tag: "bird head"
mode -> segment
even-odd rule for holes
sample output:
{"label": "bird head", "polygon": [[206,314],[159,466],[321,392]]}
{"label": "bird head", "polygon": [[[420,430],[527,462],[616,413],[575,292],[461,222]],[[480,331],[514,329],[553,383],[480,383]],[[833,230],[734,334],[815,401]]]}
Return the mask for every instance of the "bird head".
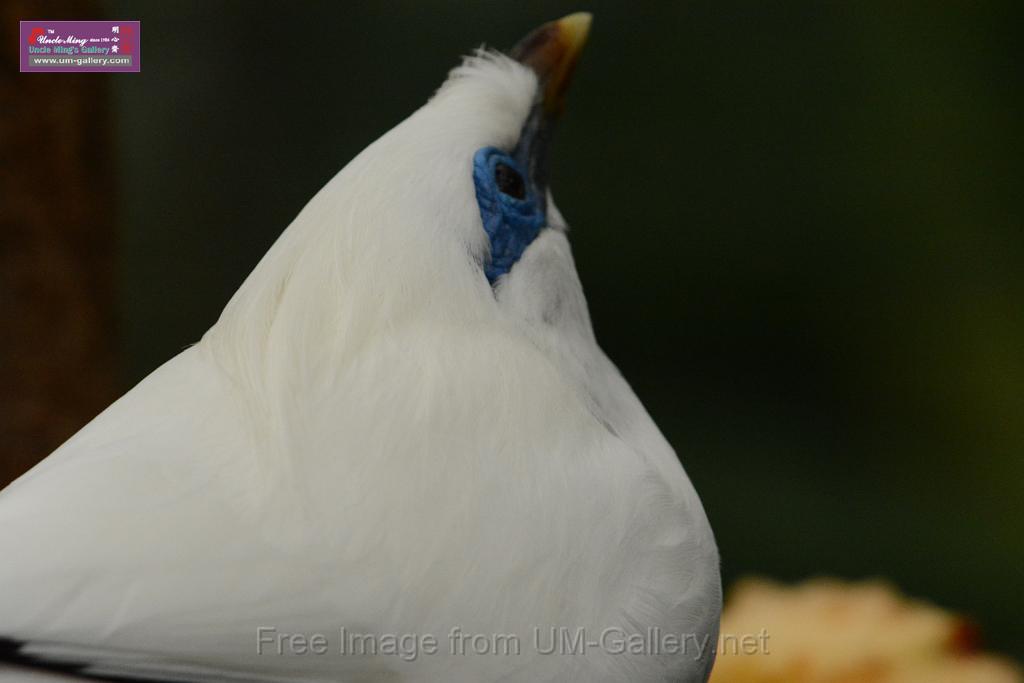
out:
{"label": "bird head", "polygon": [[485,146],[475,153],[473,161],[473,178],[483,226],[489,242],[489,251],[484,264],[484,273],[492,285],[509,273],[543,228],[552,225],[547,214],[548,197],[549,151],[554,127],[564,108],[565,94],[576,62],[589,31],[590,14],[578,13],[544,25],[531,33],[512,49],[510,56],[533,71],[537,81],[527,116],[518,129],[514,145],[510,147]]}
{"label": "bird head", "polygon": [[547,23],[528,35],[508,53],[482,49],[464,59],[426,104],[360,153],[311,200],[230,302],[212,337],[225,337],[233,352],[249,344],[248,358],[265,355],[268,347],[299,344],[307,347],[290,351],[306,364],[315,362],[314,343],[334,349],[355,348],[378,331],[416,320],[468,323],[503,321],[528,330],[566,330],[588,339],[593,334],[566,236],[566,224],[554,203],[549,186],[549,154],[553,131],[565,105],[566,91],[589,29],[590,14],[578,13]]}

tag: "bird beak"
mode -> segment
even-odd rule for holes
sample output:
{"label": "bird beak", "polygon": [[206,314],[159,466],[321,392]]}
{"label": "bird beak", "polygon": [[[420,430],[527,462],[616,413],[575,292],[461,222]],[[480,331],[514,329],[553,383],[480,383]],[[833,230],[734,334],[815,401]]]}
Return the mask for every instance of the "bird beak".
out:
{"label": "bird beak", "polygon": [[590,13],[578,12],[540,26],[520,41],[510,52],[510,56],[530,68],[536,73],[542,89],[544,108],[548,116],[558,117],[564,109],[565,96],[577,61],[588,36],[592,18]]}
{"label": "bird beak", "polygon": [[513,154],[519,163],[527,170],[529,182],[542,207],[546,210],[550,144],[555,123],[564,111],[566,93],[576,64],[589,32],[592,16],[585,12],[579,12],[545,24],[531,32],[510,51],[510,56],[534,71],[538,79],[538,97],[521,131],[519,141]]}

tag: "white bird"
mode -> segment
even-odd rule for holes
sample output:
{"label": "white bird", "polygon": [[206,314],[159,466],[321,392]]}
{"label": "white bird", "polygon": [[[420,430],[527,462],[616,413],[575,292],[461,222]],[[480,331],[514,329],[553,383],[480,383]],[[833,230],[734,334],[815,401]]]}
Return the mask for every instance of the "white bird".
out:
{"label": "white bird", "polygon": [[245,281],[203,339],[158,369],[0,495],[0,637],[8,659],[109,679],[184,681],[503,682],[706,681],[714,658],[721,598],[717,548],[702,505],[671,447],[595,340],[561,215],[547,188],[547,143],[591,20],[583,12],[543,25],[509,54],[482,50],[462,61],[429,102],[358,155],[311,200]]}

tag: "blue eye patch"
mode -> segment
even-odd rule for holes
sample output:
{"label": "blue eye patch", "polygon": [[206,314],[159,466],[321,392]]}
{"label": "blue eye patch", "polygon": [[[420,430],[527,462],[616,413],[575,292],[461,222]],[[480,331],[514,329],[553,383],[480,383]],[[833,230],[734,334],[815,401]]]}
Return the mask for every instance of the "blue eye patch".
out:
{"label": "blue eye patch", "polygon": [[490,259],[484,266],[485,275],[492,286],[503,275],[509,272],[529,245],[535,239],[546,222],[545,213],[520,164],[506,152],[493,147],[485,147],[475,153],[473,163],[473,174],[477,200],[484,228],[490,242]]}

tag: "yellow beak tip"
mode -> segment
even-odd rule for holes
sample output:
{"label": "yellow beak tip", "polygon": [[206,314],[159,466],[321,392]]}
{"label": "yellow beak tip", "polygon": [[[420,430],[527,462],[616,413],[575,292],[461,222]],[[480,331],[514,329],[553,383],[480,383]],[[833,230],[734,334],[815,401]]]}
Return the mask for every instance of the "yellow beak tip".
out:
{"label": "yellow beak tip", "polygon": [[592,21],[592,14],[585,12],[578,12],[544,24],[529,34],[510,51],[509,55],[535,72],[543,89],[544,108],[549,116],[557,117],[564,108],[565,93],[580,54],[586,41]]}
{"label": "yellow beak tip", "polygon": [[565,36],[567,42],[577,51],[581,48],[586,41],[589,33],[593,18],[592,14],[588,12],[578,12],[568,15],[560,19],[555,22],[559,29],[559,33]]}

